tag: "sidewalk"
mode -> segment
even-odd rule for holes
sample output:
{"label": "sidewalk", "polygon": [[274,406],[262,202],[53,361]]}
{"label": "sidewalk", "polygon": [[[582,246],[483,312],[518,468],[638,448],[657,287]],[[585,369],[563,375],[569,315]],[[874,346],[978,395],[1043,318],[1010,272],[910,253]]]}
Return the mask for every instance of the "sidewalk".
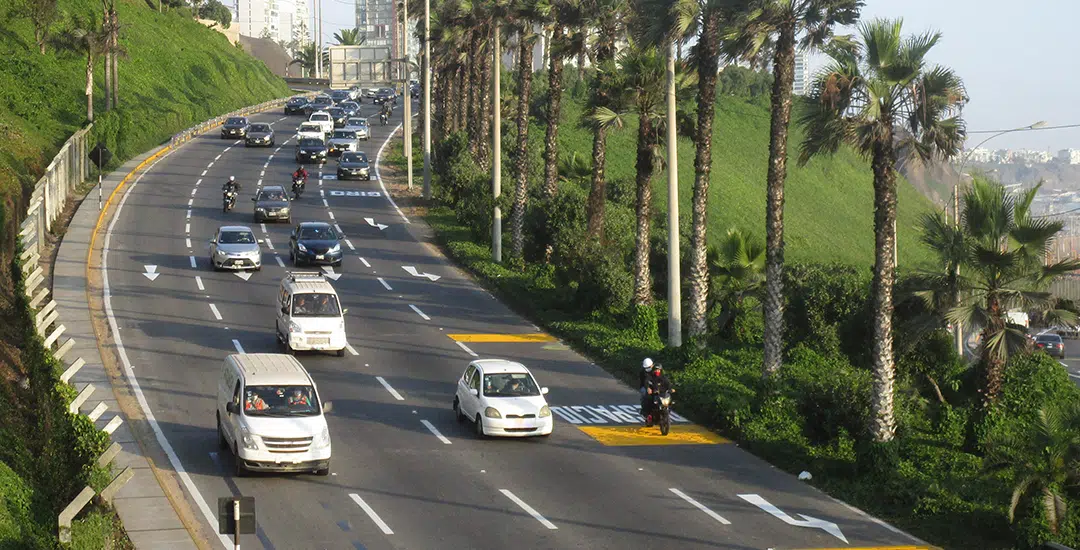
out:
{"label": "sidewalk", "polygon": [[[93,384],[96,389],[79,411],[87,413],[103,402],[109,408],[95,423],[100,430],[116,416],[121,416],[123,421],[110,438],[123,448],[113,462],[114,473],[131,466],[135,476],[117,493],[113,503],[127,533],[137,549],[172,550],[193,550],[198,548],[151,467],[152,460],[147,457],[134,436],[132,429],[145,433],[145,420],[138,418],[132,419],[121,413],[119,396],[125,399],[125,404],[132,403],[130,387],[124,378],[117,379],[115,388],[103,362],[102,355],[115,353],[111,341],[102,343],[99,350],[88,300],[86,263],[90,237],[99,216],[96,192],[92,191],[77,209],[61,241],[53,270],[53,297],[66,329],[65,336],[74,338],[75,346],[64,355],[68,358],[82,357],[86,363],[69,381],[80,391],[88,384]],[[129,161],[103,179],[102,190],[106,197],[125,176],[159,149],[154,149]],[[152,461],[166,473],[172,471],[167,460],[158,459]],[[99,236],[96,246],[100,247],[104,237]],[[185,498],[181,492],[176,494],[181,499]]]}

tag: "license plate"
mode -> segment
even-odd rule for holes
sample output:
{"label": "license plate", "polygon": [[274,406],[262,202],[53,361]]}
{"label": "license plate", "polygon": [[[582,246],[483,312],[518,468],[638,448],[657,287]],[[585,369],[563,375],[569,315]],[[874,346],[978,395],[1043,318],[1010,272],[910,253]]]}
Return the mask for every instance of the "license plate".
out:
{"label": "license plate", "polygon": [[239,266],[243,265],[243,261],[241,260],[235,260],[233,263],[234,266]]}
{"label": "license plate", "polygon": [[316,255],[316,259],[321,260],[325,258],[325,255]]}
{"label": "license plate", "polygon": [[308,338],[308,344],[312,346],[324,346],[329,344],[329,338]]}

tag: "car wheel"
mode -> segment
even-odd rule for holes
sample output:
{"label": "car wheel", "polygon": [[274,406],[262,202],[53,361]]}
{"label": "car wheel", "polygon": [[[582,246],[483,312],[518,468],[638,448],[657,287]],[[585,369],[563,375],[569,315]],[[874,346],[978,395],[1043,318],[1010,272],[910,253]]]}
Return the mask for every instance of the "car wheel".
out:
{"label": "car wheel", "polygon": [[476,435],[481,438],[485,437],[484,429],[481,416],[478,413],[474,424]]}
{"label": "car wheel", "polygon": [[453,403],[453,410],[455,415],[455,419],[460,423],[463,423],[466,419],[465,415],[461,412],[460,407],[460,401],[456,396]]}
{"label": "car wheel", "polygon": [[292,348],[288,341],[286,340],[284,344],[286,354],[294,356],[296,355],[296,349]]}
{"label": "car wheel", "polygon": [[213,270],[214,271],[220,271],[220,267],[215,263],[212,257],[209,259],[209,263],[210,263]]}
{"label": "car wheel", "polygon": [[222,449],[228,449],[228,444],[223,432],[222,426],[220,420],[220,413],[217,413],[217,428],[219,443],[219,447]]}
{"label": "car wheel", "polygon": [[344,357],[346,349],[344,348],[341,349],[336,351],[336,356],[339,357]]}
{"label": "car wheel", "polygon": [[320,476],[328,476],[330,472],[329,465],[329,463],[326,468],[322,469],[318,469],[314,471],[315,475]]}
{"label": "car wheel", "polygon": [[256,265],[254,268],[254,271],[261,271],[262,267],[261,263],[260,265]]}
{"label": "car wheel", "polygon": [[248,471],[243,465],[242,460],[239,455],[238,448],[234,446],[233,450],[234,458],[234,477],[247,477]]}

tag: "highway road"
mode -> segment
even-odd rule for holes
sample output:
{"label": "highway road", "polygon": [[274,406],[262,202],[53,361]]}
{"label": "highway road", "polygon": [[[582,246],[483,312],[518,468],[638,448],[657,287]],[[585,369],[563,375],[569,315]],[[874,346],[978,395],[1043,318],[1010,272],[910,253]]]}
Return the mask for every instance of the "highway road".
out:
{"label": "highway road", "polygon": [[[348,312],[346,321],[351,348],[344,358],[308,353],[298,355],[335,409],[328,417],[333,443],[332,475],[263,475],[233,478],[229,453],[218,454],[214,395],[223,357],[233,352],[278,352],[273,329],[276,286],[287,270],[289,224],[254,224],[250,199],[259,183],[288,185],[293,163],[293,133],[301,119],[274,113],[252,117],[276,125],[278,147],[254,149],[210,132],[160,160],[127,193],[106,241],[109,301],[125,354],[147,403],[175,455],[173,467],[185,474],[186,497],[213,529],[218,496],[255,496],[259,533],[245,538],[243,548],[288,549],[728,548],[733,549],[867,547],[913,544],[913,539],[838,502],[708,432],[682,420],[666,439],[636,426],[637,393],[559,343],[519,337],[540,333],[414,237],[418,220],[404,220],[377,181],[336,182],[333,161],[313,173],[303,198],[293,203],[293,223],[310,220],[336,222],[347,237],[345,261],[334,284]],[[454,419],[451,406],[456,380],[473,357],[499,357],[520,361],[532,369],[557,413],[555,432],[549,439],[480,440]],[[247,224],[266,241],[263,269],[247,278],[209,268],[207,241],[218,225]],[[231,174],[245,185],[235,211],[222,214],[220,185]],[[400,107],[389,126],[375,125],[366,152],[373,158],[400,120]],[[364,103],[364,115],[375,115],[375,106]],[[409,274],[408,266],[438,279]],[[147,277],[149,265],[159,276]]]}

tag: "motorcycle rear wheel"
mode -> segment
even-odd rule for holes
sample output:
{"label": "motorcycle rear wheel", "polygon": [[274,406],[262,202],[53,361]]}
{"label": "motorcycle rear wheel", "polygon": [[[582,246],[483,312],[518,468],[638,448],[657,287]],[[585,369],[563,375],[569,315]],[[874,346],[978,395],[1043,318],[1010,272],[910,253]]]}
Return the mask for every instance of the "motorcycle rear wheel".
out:
{"label": "motorcycle rear wheel", "polygon": [[668,435],[670,428],[670,419],[668,415],[662,413],[659,423],[661,434],[664,436]]}

